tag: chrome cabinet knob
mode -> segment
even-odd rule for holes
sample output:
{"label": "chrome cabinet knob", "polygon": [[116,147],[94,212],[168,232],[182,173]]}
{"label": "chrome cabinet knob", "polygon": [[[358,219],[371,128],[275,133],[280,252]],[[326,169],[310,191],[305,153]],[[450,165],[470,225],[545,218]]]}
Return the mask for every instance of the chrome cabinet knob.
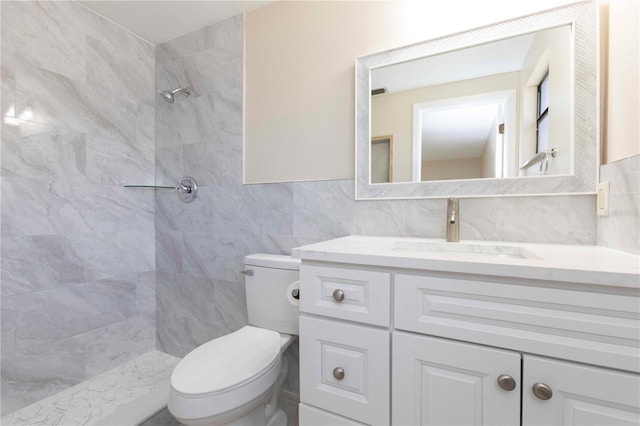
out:
{"label": "chrome cabinet knob", "polygon": [[500,388],[507,391],[511,391],[515,389],[516,385],[516,383],[515,379],[511,376],[506,374],[498,375],[497,382]]}
{"label": "chrome cabinet knob", "polygon": [[300,290],[298,289],[293,289],[291,293],[292,297],[297,300],[299,300],[300,296]]}
{"label": "chrome cabinet knob", "polygon": [[343,301],[345,296],[344,291],[340,289],[337,289],[333,291],[333,297],[335,301],[339,302]]}
{"label": "chrome cabinet knob", "polygon": [[337,380],[341,380],[345,377],[345,373],[343,368],[339,367],[337,367],[333,369],[333,375]]}
{"label": "chrome cabinet knob", "polygon": [[532,387],[533,394],[539,399],[542,400],[550,400],[553,394],[552,390],[547,384],[541,383],[535,383]]}

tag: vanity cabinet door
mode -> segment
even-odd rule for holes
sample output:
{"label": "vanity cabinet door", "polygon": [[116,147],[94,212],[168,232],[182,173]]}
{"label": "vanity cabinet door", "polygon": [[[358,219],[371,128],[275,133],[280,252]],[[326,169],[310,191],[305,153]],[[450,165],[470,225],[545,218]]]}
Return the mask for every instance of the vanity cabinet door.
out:
{"label": "vanity cabinet door", "polygon": [[[520,425],[520,387],[521,357],[519,353],[431,337],[398,332],[393,332],[392,369],[392,425]],[[503,387],[514,387],[509,390],[502,389],[498,383],[499,376]]]}
{"label": "vanity cabinet door", "polygon": [[300,392],[301,402],[369,425],[388,425],[390,406],[390,335],[388,330],[318,318],[304,316],[300,316]]}
{"label": "vanity cabinet door", "polygon": [[[640,376],[633,374],[561,361],[525,355],[523,366],[523,426],[554,425],[579,425],[583,426],[602,425],[611,426],[616,425],[640,425]],[[537,389],[534,393],[534,385]]]}

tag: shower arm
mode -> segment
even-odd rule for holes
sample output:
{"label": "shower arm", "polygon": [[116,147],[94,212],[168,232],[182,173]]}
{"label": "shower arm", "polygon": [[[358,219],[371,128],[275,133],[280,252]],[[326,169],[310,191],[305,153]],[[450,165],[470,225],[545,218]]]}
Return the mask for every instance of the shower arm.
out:
{"label": "shower arm", "polygon": [[187,97],[191,95],[191,92],[189,88],[178,88],[171,91],[169,92],[173,95],[175,95],[179,93],[184,92],[185,96],[187,96]]}

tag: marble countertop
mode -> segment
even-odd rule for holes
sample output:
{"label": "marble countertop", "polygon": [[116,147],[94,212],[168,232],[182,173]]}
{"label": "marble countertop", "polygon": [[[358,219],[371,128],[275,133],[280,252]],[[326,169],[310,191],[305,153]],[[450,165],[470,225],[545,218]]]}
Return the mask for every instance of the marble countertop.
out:
{"label": "marble countertop", "polygon": [[440,239],[361,236],[354,235],[296,248],[292,252],[292,256],[304,260],[436,271],[567,282],[585,284],[623,287],[640,289],[640,256],[596,246],[591,246],[478,241],[465,240],[458,243],[448,243]]}

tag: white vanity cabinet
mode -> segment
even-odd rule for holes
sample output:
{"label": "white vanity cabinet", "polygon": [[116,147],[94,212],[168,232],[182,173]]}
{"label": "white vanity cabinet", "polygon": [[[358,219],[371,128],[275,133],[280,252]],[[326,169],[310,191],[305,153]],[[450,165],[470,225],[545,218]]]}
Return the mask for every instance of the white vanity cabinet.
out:
{"label": "white vanity cabinet", "polygon": [[[638,297],[626,291],[597,289],[563,283],[431,273],[404,273],[398,270],[394,275],[394,327],[423,335],[394,331],[392,359],[392,424],[421,425],[518,425],[522,415],[522,425],[613,425],[640,424],[640,375],[615,371],[621,369],[638,372],[640,331],[638,318],[640,303]],[[513,378],[514,390],[503,390],[505,375]],[[528,354],[534,354],[580,362],[568,362]]]}
{"label": "white vanity cabinet", "polygon": [[[301,394],[300,425],[514,425],[531,426],[564,425],[640,425],[640,289],[637,259],[597,249],[577,248],[564,257],[592,259],[593,275],[587,266],[566,266],[529,260],[455,261],[411,253],[403,257],[387,251],[390,244],[383,238],[348,237],[295,250],[301,259],[300,356]],[[542,255],[555,249],[543,247]],[[361,241],[380,244],[355,245]],[[353,247],[364,247],[353,255]]]}

